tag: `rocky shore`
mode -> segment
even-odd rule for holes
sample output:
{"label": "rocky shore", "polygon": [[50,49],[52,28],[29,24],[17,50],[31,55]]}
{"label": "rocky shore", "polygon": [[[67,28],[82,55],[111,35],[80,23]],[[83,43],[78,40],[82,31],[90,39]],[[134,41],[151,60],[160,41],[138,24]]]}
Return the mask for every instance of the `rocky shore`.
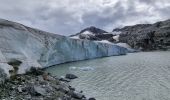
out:
{"label": "rocky shore", "polygon": [[33,68],[31,71],[25,74],[12,76],[11,75],[10,79],[5,80],[5,82],[4,83],[0,85],[0,100],[95,100],[94,98],[90,98],[88,99],[83,95],[82,91],[79,92],[74,89],[76,88],[71,87],[68,82],[69,81],[65,81],[70,79],[61,79],[55,76],[50,75],[50,74],[45,72],[41,70],[38,70]]}

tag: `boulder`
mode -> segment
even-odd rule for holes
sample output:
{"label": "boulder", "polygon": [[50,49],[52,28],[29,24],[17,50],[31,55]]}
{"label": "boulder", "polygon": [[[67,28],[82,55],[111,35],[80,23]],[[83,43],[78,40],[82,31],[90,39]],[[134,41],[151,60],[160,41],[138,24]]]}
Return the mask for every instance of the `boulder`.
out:
{"label": "boulder", "polygon": [[63,82],[61,82],[59,88],[59,90],[65,93],[68,93],[70,91],[69,86],[69,85]]}
{"label": "boulder", "polygon": [[86,97],[81,93],[73,92],[71,96],[74,98],[78,99],[82,99]]}
{"label": "boulder", "polygon": [[78,78],[76,75],[72,74],[66,74],[65,78],[70,79],[74,79]]}
{"label": "boulder", "polygon": [[90,98],[87,100],[97,100],[94,98]]}
{"label": "boulder", "polygon": [[70,82],[72,80],[65,78],[61,78],[58,80],[66,82]]}
{"label": "boulder", "polygon": [[40,95],[45,96],[47,93],[45,89],[39,86],[34,86],[34,88],[33,88],[35,93],[33,94],[37,95]]}

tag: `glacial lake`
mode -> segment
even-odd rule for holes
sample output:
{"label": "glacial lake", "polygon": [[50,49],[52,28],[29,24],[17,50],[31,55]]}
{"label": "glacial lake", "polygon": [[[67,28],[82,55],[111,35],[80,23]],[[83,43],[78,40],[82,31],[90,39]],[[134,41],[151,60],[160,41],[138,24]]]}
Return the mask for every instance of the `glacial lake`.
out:
{"label": "glacial lake", "polygon": [[54,75],[63,76],[67,73],[72,73],[78,76],[79,78],[72,81],[71,84],[74,87],[79,91],[83,90],[84,94],[88,97],[94,97],[98,100],[170,100],[170,51],[158,51],[154,52],[148,52],[130,53],[126,55],[122,56],[115,56],[96,59],[81,61],[63,64],[48,68],[46,70]]}

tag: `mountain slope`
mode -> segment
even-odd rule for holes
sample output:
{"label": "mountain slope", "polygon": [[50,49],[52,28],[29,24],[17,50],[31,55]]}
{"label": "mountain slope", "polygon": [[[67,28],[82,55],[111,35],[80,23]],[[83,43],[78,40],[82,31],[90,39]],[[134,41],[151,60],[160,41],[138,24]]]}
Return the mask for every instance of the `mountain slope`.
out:
{"label": "mountain slope", "polygon": [[119,42],[122,42],[127,43],[131,46],[136,49],[147,50],[165,50],[170,49],[170,20],[165,20],[167,21],[163,21],[157,22],[153,24],[139,24],[132,26],[128,26],[118,29],[118,28],[113,30],[113,32],[121,32],[120,36],[119,37]]}
{"label": "mountain slope", "polygon": [[[71,36],[71,38],[82,39],[105,42],[117,44],[124,43],[126,43],[122,45],[130,45],[133,49],[146,51],[155,50],[166,50],[170,49],[170,20],[167,20],[163,21],[157,22],[153,24],[139,24],[131,26],[126,26],[122,28],[118,28],[114,29],[113,30],[112,32],[108,32],[102,31],[99,33],[98,31],[91,31],[91,28],[87,28],[83,30],[79,33]],[[92,26],[92,30],[94,29],[97,30],[103,30],[93,27]]]}

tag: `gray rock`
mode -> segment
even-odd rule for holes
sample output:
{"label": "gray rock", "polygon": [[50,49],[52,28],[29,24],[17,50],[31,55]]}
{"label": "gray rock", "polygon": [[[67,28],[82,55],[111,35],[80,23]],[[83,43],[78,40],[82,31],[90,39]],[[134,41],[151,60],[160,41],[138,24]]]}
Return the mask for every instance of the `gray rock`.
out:
{"label": "gray rock", "polygon": [[65,78],[70,79],[74,79],[78,78],[76,75],[72,74],[66,74]]}
{"label": "gray rock", "polygon": [[58,80],[66,82],[70,82],[72,80],[64,78],[61,78]]}
{"label": "gray rock", "polygon": [[19,87],[17,88],[19,93],[22,93],[22,87]]}
{"label": "gray rock", "polygon": [[37,94],[43,95],[43,96],[47,94],[46,90],[43,88],[39,86],[34,86],[34,89]]}
{"label": "gray rock", "polygon": [[97,100],[94,98],[90,98],[87,100]]}
{"label": "gray rock", "polygon": [[[3,84],[7,76],[4,70],[0,68],[0,84]],[[0,66],[1,66],[1,65],[0,64]],[[5,66],[4,65],[4,67],[5,67]]]}
{"label": "gray rock", "polygon": [[59,90],[65,93],[69,92],[70,91],[69,86],[69,85],[63,82],[62,82],[59,87]]}
{"label": "gray rock", "polygon": [[[7,84],[1,84],[0,93],[0,100],[2,99],[9,100],[61,100],[76,100],[79,98],[84,98],[80,100],[86,100],[82,93],[73,92],[76,90],[70,86],[67,82],[59,81],[59,79],[48,74],[48,75],[46,76],[51,78],[48,80],[44,80],[39,76],[34,75],[36,74],[26,73],[28,74],[20,75],[16,75],[13,79],[9,79],[6,81],[4,82]],[[22,84],[20,84],[20,80],[21,81],[24,80],[24,83]]]}
{"label": "gray rock", "polygon": [[72,95],[72,97],[78,99],[82,99],[86,97],[81,93],[73,92]]}

